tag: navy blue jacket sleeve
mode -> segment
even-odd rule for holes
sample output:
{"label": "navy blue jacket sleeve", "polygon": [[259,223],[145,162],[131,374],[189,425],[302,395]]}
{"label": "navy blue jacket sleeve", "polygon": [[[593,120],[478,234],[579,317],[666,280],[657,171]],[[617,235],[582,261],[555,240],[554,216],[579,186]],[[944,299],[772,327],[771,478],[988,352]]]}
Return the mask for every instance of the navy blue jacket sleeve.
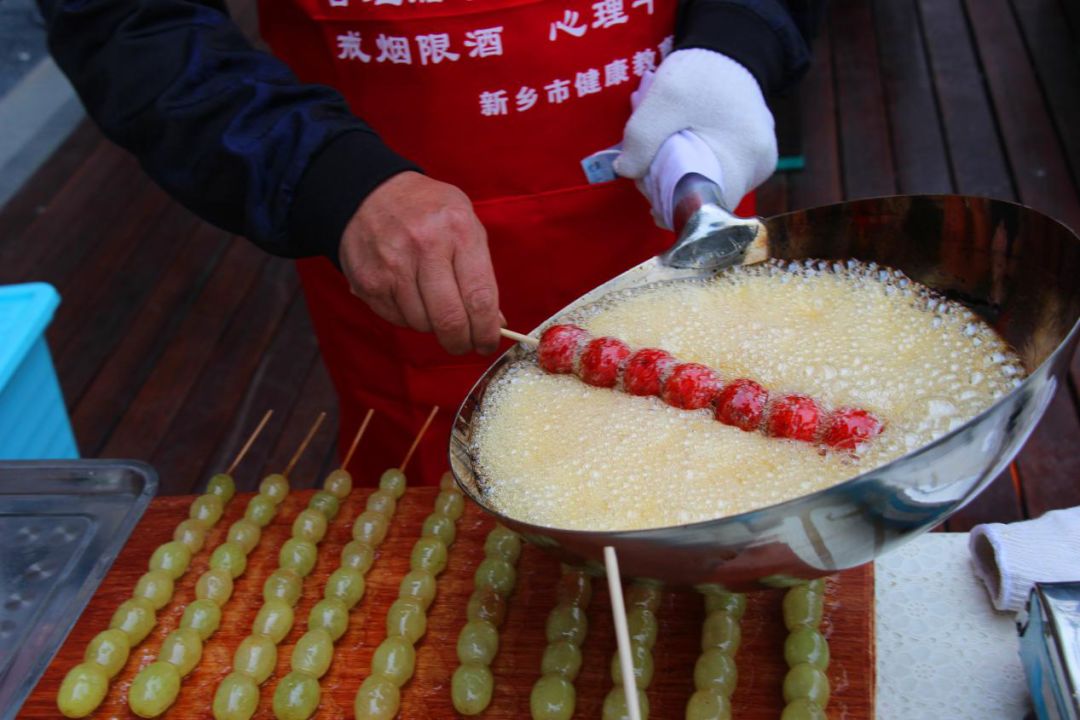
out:
{"label": "navy blue jacket sleeve", "polygon": [[341,95],[328,87],[300,83],[280,60],[251,46],[218,3],[186,0],[38,0],[48,28],[50,51],[78,92],[89,114],[111,140],[134,153],[150,176],[179,201],[205,219],[232,232],[243,234],[273,254],[291,257],[325,255],[336,263],[341,232],[362,199],[383,180],[416,166],[389,150],[368,126],[351,114]]}

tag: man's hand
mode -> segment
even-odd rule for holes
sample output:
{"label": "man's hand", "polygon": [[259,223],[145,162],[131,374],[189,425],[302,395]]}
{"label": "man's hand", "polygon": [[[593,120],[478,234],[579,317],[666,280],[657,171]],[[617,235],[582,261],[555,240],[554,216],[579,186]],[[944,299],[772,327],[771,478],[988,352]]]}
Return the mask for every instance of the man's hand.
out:
{"label": "man's hand", "polygon": [[486,355],[497,350],[501,317],[498,300],[498,292],[484,230],[467,196],[455,186],[430,179],[416,172],[403,172],[382,183],[362,202],[344,230],[339,257],[353,294],[365,301],[382,319],[423,332],[434,332],[442,346],[453,355],[474,349]]}

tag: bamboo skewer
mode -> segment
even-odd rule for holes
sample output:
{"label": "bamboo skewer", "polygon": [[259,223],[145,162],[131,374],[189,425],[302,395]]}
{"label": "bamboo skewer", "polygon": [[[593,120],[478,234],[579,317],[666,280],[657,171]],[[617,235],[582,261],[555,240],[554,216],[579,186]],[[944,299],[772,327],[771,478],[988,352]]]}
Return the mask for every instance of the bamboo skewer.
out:
{"label": "bamboo skewer", "polygon": [[641,720],[641,716],[636,687],[636,681],[631,653],[627,619],[617,558],[615,550],[612,546],[604,546],[604,556],[617,643],[619,659],[627,708],[630,720]]}
{"label": "bamboo skewer", "polygon": [[367,412],[349,448],[343,461],[340,466],[342,469],[346,469],[350,462],[361,438],[365,432],[374,412],[374,408],[370,408]]}
{"label": "bamboo skewer", "polygon": [[244,458],[263,429],[273,414],[273,408],[266,411],[261,421],[248,438],[224,473],[231,476],[236,468]]}
{"label": "bamboo skewer", "polygon": [[504,328],[500,328],[500,334],[504,337],[529,346],[534,347],[539,346],[539,340],[532,336],[520,333]]}
{"label": "bamboo skewer", "polygon": [[308,446],[314,435],[326,417],[326,412],[322,411],[297,449],[282,473],[287,478]]}
{"label": "bamboo skewer", "polygon": [[431,410],[427,418],[414,439],[398,469],[404,471],[407,465],[411,459],[420,442],[433,420],[440,407],[436,405]]}

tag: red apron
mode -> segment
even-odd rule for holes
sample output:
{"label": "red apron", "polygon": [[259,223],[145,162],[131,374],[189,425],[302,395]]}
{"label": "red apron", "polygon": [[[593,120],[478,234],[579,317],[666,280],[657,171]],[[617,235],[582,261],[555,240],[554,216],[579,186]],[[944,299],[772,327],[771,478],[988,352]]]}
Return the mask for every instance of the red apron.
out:
{"label": "red apron", "polygon": [[[655,227],[645,200],[628,180],[587,185],[580,160],[619,141],[630,110],[630,94],[645,71],[654,67],[670,49],[677,0],[265,0],[259,3],[262,36],[303,81],[330,84],[343,93],[355,113],[369,123],[392,149],[421,165],[429,176],[456,185],[469,195],[487,231],[504,313],[511,327],[529,330],[579,295],[671,245],[672,235]],[[377,411],[351,469],[362,482],[397,464],[432,404],[443,408],[410,469],[410,477],[432,484],[446,468],[449,425],[466,392],[492,361],[479,356],[450,357],[431,336],[390,326],[349,293],[345,278],[322,258],[299,261],[298,267],[321,350],[341,400],[340,447],[346,447],[368,406]]]}

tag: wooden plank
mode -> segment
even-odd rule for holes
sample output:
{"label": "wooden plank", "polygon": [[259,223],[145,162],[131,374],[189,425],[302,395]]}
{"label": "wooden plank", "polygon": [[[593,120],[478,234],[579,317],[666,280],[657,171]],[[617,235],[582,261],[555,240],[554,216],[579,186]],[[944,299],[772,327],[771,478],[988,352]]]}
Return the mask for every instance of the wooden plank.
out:
{"label": "wooden plank", "polygon": [[1055,133],[1033,69],[1007,0],[983,0],[973,3],[968,0],[969,16],[978,45],[1002,135],[1021,201],[1053,216],[1075,228],[1080,228],[1080,200],[1063,158],[1063,149]]}
{"label": "wooden plank", "polygon": [[1080,505],[1080,441],[1080,420],[1074,398],[1068,386],[1063,384],[1048,407],[1042,420],[1030,437],[1017,459],[1024,499],[1030,517],[1037,517],[1050,510]]}
{"label": "wooden plank", "polygon": [[[349,627],[337,644],[333,665],[321,682],[323,693],[318,718],[350,718],[356,689],[370,671],[371,654],[385,636],[385,614],[409,565],[409,554],[438,489],[420,486],[405,494],[367,579],[365,596],[351,613]],[[418,642],[414,678],[402,687],[400,717],[415,720],[457,718],[449,699],[450,679],[457,665],[456,638],[465,621],[465,605],[473,587],[473,572],[483,556],[483,540],[493,521],[476,506],[468,502],[444,571],[439,577],[437,598],[428,610],[427,634]],[[556,559],[527,544],[517,566],[517,582],[500,635],[500,650],[492,665],[496,685],[493,700],[484,718],[528,718],[529,693],[539,674],[546,616],[555,603]],[[823,628],[830,641],[831,716],[873,718],[874,665],[872,565],[841,574],[828,582]],[[186,514],[189,497],[157,498],[103,583],[22,709],[21,718],[56,718],[55,693],[66,671],[81,660],[86,643],[107,624],[116,606],[129,594],[152,551]],[[218,631],[206,642],[200,664],[185,680],[177,703],[163,718],[205,717],[217,684],[229,670],[234,649],[250,627],[259,606],[263,580],[276,567],[277,550],[290,533],[290,523],[312,492],[292,492],[252,553],[245,574],[238,578]],[[782,693],[784,629],[780,610],[781,590],[752,593],[742,624],[742,644],[736,656],[740,679],[732,700],[732,716],[750,720],[778,718],[783,707]],[[700,597],[690,592],[665,592],[657,615],[660,628],[653,652],[655,673],[648,692],[653,718],[683,718],[698,654],[703,609]],[[136,671],[156,657],[165,636],[178,625],[184,606],[193,599],[196,579],[207,567],[210,550],[224,538],[226,526],[241,513],[248,496],[240,495],[231,502],[222,521],[212,530],[207,548],[194,558],[187,573],[176,583],[173,600],[158,613],[158,626],[132,654],[94,718],[134,718],[126,703],[126,691]],[[329,574],[337,566],[340,547],[352,538],[348,529],[371,491],[364,489],[351,494],[322,544],[314,571],[306,578],[292,628],[279,647],[275,674],[263,685],[257,719],[271,718],[270,702],[279,678],[288,672],[292,649],[307,627],[305,621]],[[604,696],[612,686],[609,670],[614,643],[608,598],[600,580],[593,580],[594,596],[588,610],[589,632],[583,647],[584,664],[577,680],[577,717],[599,717]]]}
{"label": "wooden plank", "polygon": [[804,209],[840,201],[843,197],[836,118],[836,105],[834,89],[833,60],[830,32],[826,24],[815,43],[813,64],[801,85],[801,128],[806,164],[804,171],[789,174],[788,181],[790,194],[789,205],[791,209]]}
{"label": "wooden plank", "polygon": [[947,531],[952,532],[966,532],[976,525],[983,523],[1006,523],[1025,519],[1021,497],[1018,492],[1018,478],[1014,478],[1015,469],[1011,466],[1003,472],[978,496],[970,503],[951,517],[947,523]]}
{"label": "wooden plank", "polygon": [[962,194],[979,195],[1003,199],[1015,199],[1015,194],[1002,149],[989,99],[961,0],[917,0],[944,130],[956,191]]}
{"label": "wooden plank", "polygon": [[925,48],[917,10],[914,0],[874,0],[873,9],[881,55],[881,68],[896,165],[899,191],[905,193],[949,193],[953,189],[932,80],[926,60]]}
{"label": "wooden plank", "polygon": [[839,0],[830,4],[829,11],[840,136],[840,152],[845,199],[896,194],[896,175],[878,58],[878,49],[870,5],[862,0]]}

